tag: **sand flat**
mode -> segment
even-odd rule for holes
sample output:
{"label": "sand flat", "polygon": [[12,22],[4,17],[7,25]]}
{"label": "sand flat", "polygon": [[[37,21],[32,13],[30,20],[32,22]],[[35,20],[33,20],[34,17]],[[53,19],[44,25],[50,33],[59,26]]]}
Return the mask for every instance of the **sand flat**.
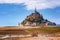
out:
{"label": "sand flat", "polygon": [[21,40],[60,40],[60,37],[31,37],[29,38],[21,38]]}
{"label": "sand flat", "polygon": [[24,38],[15,38],[3,39],[1,40],[60,40],[60,37],[28,37]]}

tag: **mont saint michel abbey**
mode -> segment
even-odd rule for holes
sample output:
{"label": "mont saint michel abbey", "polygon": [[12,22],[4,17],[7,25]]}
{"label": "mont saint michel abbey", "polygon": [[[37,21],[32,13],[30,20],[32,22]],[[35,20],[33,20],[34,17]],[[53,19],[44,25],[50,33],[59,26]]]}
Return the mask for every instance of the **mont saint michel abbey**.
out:
{"label": "mont saint michel abbey", "polygon": [[42,15],[35,9],[34,13],[32,13],[25,18],[25,21],[24,19],[22,23],[18,23],[18,24],[20,27],[24,26],[28,26],[27,27],[29,26],[33,27],[37,26],[35,27],[40,26],[50,26],[48,25],[53,26],[57,25],[56,24],[56,23],[48,21],[47,19],[44,19]]}

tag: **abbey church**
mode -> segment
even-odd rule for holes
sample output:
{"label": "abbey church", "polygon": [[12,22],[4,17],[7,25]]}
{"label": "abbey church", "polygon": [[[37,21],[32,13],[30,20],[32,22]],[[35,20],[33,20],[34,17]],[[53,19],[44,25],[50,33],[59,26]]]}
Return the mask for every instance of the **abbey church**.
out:
{"label": "abbey church", "polygon": [[56,23],[48,21],[47,19],[44,19],[42,15],[35,9],[34,13],[32,13],[25,18],[25,20],[23,20],[22,24],[21,22],[21,25],[28,26],[39,26],[44,25],[45,26],[49,25],[53,26],[51,25],[56,25]]}

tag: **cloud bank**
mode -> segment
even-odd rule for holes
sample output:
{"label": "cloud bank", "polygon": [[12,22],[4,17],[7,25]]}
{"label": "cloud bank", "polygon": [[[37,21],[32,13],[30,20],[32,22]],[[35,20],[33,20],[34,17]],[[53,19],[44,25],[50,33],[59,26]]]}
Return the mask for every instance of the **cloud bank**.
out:
{"label": "cloud bank", "polygon": [[50,8],[54,8],[58,6],[60,6],[60,0],[0,0],[0,3],[12,3],[19,4],[24,3],[22,4],[26,6],[24,7],[28,9],[26,10],[36,9],[34,8],[39,9],[45,9]]}

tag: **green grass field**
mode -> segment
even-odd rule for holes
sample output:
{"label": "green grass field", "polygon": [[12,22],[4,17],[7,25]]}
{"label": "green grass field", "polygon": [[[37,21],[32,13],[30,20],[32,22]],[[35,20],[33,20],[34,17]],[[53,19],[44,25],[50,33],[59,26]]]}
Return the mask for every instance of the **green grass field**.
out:
{"label": "green grass field", "polygon": [[30,34],[36,32],[34,33],[45,34],[60,34],[60,27],[41,27],[39,28],[33,28],[21,29],[10,29],[4,30],[0,30],[0,35],[5,35],[10,34],[14,35],[25,34]]}
{"label": "green grass field", "polygon": [[43,33],[47,33],[51,34],[56,33],[60,33],[60,27],[43,27],[39,28],[31,28],[25,29],[31,31],[32,32],[36,32]]}

